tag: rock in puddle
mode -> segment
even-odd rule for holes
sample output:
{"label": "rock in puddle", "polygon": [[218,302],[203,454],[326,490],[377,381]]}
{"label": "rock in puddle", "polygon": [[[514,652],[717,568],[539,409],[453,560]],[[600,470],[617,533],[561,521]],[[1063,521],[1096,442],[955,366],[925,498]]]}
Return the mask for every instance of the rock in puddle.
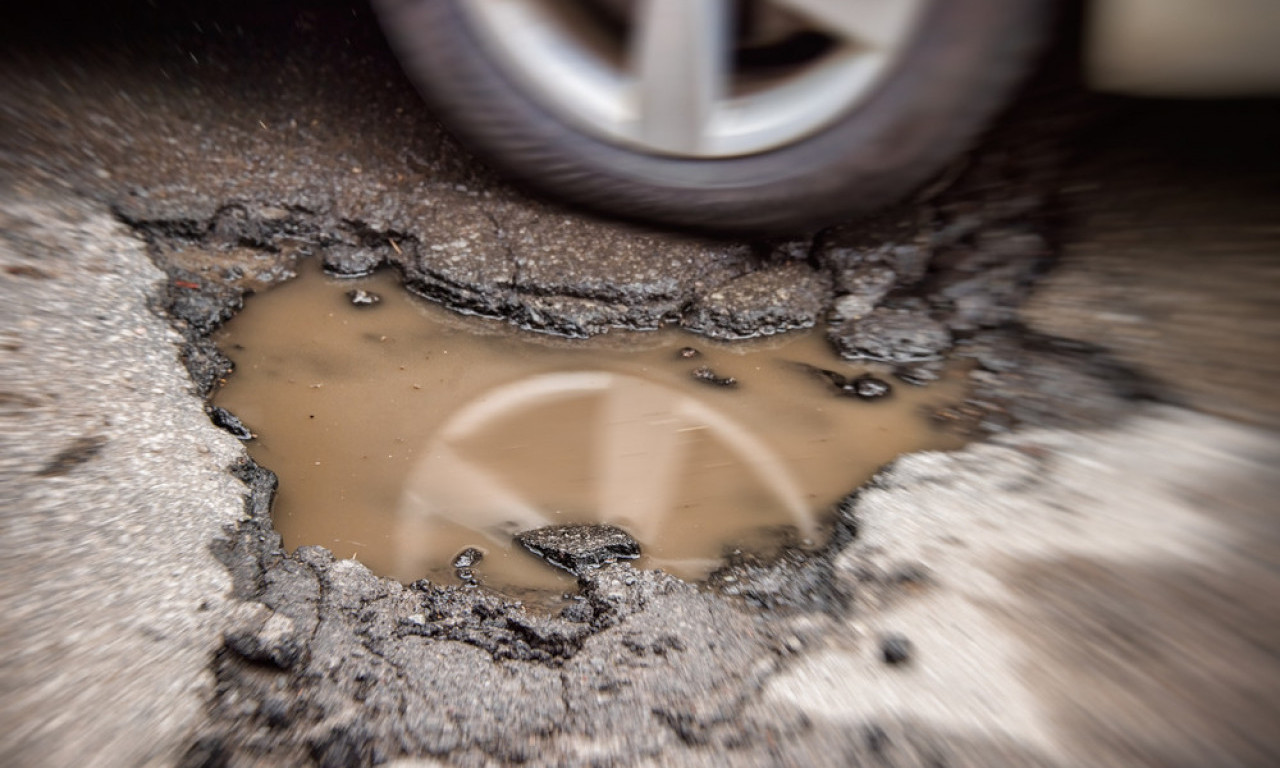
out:
{"label": "rock in puddle", "polygon": [[467,585],[475,585],[479,583],[472,567],[483,559],[484,553],[478,549],[470,546],[460,552],[453,560],[452,564],[455,569],[455,573],[458,579]]}
{"label": "rock in puddle", "polygon": [[358,307],[370,307],[379,304],[382,300],[381,295],[373,292],[360,289],[354,289],[346,292],[346,296],[351,304]]}
{"label": "rock in puddle", "polygon": [[584,570],[622,559],[634,559],[640,556],[640,544],[625,531],[613,525],[601,524],[570,524],[548,526],[518,533],[514,537],[519,544],[548,562],[576,574]]}
{"label": "rock in puddle", "polygon": [[693,370],[692,375],[695,379],[715,386],[727,388],[735,388],[738,384],[737,378],[732,377],[718,375],[711,367],[703,366]]}
{"label": "rock in puddle", "polygon": [[454,568],[470,568],[480,561],[484,555],[482,551],[473,547],[468,547],[460,552],[453,560],[452,564]]}
{"label": "rock in puddle", "polygon": [[886,382],[867,373],[850,381],[842,390],[847,394],[863,399],[878,399],[888,396],[892,390],[891,386]]}
{"label": "rock in puddle", "polygon": [[843,396],[869,400],[879,399],[892,394],[892,386],[884,380],[869,374],[853,377],[847,377],[837,372],[802,363],[795,363],[801,368],[829,382],[839,394]]}

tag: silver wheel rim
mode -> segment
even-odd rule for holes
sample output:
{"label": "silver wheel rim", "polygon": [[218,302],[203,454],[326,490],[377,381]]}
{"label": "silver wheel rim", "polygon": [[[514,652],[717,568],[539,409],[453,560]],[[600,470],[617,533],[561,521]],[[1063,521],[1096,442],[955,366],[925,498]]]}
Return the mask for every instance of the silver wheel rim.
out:
{"label": "silver wheel rim", "polygon": [[[584,0],[460,0],[488,52],[546,108],[590,134],[649,153],[692,158],[720,158],[757,154],[790,145],[827,127],[870,97],[910,43],[928,0],[749,0],[741,6],[733,0],[591,0],[617,12],[613,40]],[[807,35],[816,48],[808,57],[763,73],[742,63],[738,9],[749,6],[753,12],[782,20],[795,35]]]}

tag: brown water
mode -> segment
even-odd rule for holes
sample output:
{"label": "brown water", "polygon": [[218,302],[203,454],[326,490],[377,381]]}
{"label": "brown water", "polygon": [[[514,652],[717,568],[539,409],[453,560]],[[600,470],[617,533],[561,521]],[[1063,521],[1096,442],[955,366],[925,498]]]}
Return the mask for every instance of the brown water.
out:
{"label": "brown water", "polygon": [[[932,428],[920,410],[959,398],[959,376],[922,389],[892,381],[892,396],[872,402],[836,396],[830,384],[800,362],[854,376],[869,369],[839,361],[817,332],[791,334],[759,342],[722,345],[680,332],[616,333],[584,342],[518,332],[502,323],[458,316],[407,294],[390,274],[337,282],[306,263],[299,278],[250,300],[216,339],[238,368],[214,401],[239,416],[257,436],[248,451],[281,478],[273,519],[287,546],[320,545],[398,580],[456,581],[450,562],[466,546],[486,553],[475,570],[481,582],[500,587],[562,590],[573,581],[511,543],[513,532],[554,523],[605,521],[624,527],[642,543],[644,567],[660,567],[689,579],[703,578],[733,547],[766,548],[786,530],[817,538],[829,507],[902,451],[958,447],[962,440]],[[382,303],[356,308],[345,296],[355,287],[378,293]],[[703,366],[738,383],[728,388],[697,379],[692,372]],[[700,351],[694,358],[680,355],[684,346]]]}

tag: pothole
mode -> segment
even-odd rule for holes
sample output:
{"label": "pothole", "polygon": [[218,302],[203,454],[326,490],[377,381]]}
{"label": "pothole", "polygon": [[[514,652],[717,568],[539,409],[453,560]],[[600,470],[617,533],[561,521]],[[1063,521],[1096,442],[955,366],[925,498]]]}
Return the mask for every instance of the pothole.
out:
{"label": "pothole", "polygon": [[958,448],[965,439],[932,423],[927,414],[962,398],[964,375],[955,370],[927,388],[904,384],[873,367],[841,361],[819,332],[799,332],[756,342],[725,344],[673,330],[654,333],[618,332],[588,340],[566,340],[518,331],[503,323],[459,316],[407,294],[389,272],[355,280],[328,278],[312,263],[302,263],[299,277],[252,299],[214,338],[237,368],[213,402],[238,417],[256,437],[247,446],[252,457],[281,478],[272,517],[288,549],[315,544],[407,584],[425,578],[437,584],[481,583],[509,595],[552,596],[573,587],[571,574],[548,566],[516,543],[513,534],[550,525],[609,522],[639,540],[639,567],[664,569],[690,581],[704,578],[736,551],[769,557],[785,544],[816,544],[829,532],[825,511],[896,456],[909,451]]}

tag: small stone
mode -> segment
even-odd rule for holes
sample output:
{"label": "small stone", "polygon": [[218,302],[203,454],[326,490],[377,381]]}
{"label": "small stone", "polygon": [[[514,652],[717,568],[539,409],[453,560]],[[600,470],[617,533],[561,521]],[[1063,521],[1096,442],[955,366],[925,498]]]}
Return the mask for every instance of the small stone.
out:
{"label": "small stone", "polygon": [[888,575],[889,582],[899,586],[917,589],[923,588],[930,582],[930,574],[926,568],[918,564],[906,564],[898,567]]}
{"label": "small stone", "polygon": [[910,640],[900,633],[890,633],[882,636],[880,642],[881,656],[885,663],[896,666],[904,664],[910,660],[913,652],[913,646]]}
{"label": "small stone", "polygon": [[379,294],[361,289],[354,289],[346,292],[346,295],[353,306],[372,306],[380,303],[382,298]]}
{"label": "small stone", "polygon": [[692,376],[696,379],[717,386],[729,388],[737,387],[738,381],[733,377],[722,377],[716,374],[713,369],[705,366],[696,369],[692,372]]}
{"label": "small stone", "polygon": [[800,368],[828,381],[840,395],[848,397],[855,397],[863,399],[877,399],[889,395],[893,388],[886,382],[869,374],[865,374],[852,378],[847,377],[835,371],[821,368],[804,363],[796,363]]}
{"label": "small stone", "polygon": [[548,526],[518,533],[513,537],[520,545],[552,564],[574,573],[621,559],[634,559],[640,555],[640,547],[637,541],[621,528],[605,524],[570,524]]}
{"label": "small stone", "polygon": [[697,357],[701,354],[697,349],[690,346],[686,346],[681,348],[678,352],[679,358],[689,359]]}
{"label": "small stone", "polygon": [[241,420],[229,411],[223,408],[215,406],[208,406],[208,414],[215,425],[224,429],[240,440],[247,441],[254,438],[253,433],[245,426]]}
{"label": "small stone", "polygon": [[484,557],[484,553],[479,549],[472,547],[468,547],[456,555],[452,562],[453,567],[459,569],[472,567]]}
{"label": "small stone", "polygon": [[863,399],[879,399],[890,395],[893,388],[886,382],[867,374],[852,380],[843,388],[851,395]]}

